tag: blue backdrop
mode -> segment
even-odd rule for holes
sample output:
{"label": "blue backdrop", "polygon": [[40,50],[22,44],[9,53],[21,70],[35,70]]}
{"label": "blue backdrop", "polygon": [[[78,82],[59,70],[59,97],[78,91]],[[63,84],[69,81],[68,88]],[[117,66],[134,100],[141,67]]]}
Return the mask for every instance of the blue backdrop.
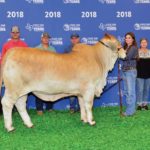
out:
{"label": "blue backdrop", "polygon": [[[0,49],[2,49],[2,45],[10,38],[10,30],[13,25],[18,25],[21,30],[21,37],[30,47],[34,47],[40,43],[40,37],[42,32],[45,31],[49,32],[52,37],[50,42],[56,49],[58,53],[63,53],[65,47],[67,47],[70,41],[70,34],[74,32],[78,32],[81,38],[81,42],[89,44],[93,44],[97,42],[104,34],[106,32],[114,35],[122,42],[124,38],[124,34],[129,31],[134,32],[138,42],[141,37],[145,37],[150,39],[150,15],[149,11],[150,5],[150,0],[12,0],[0,0]],[[102,94],[101,98],[95,98],[94,106],[118,105],[119,101],[118,90],[118,84],[108,91]],[[107,88],[117,82],[117,63],[114,69],[109,75],[107,79]],[[62,109],[69,108],[68,98],[65,98],[55,103],[54,108],[57,109]],[[33,108],[35,107],[34,100],[34,96],[30,95],[28,99],[28,107]]]}

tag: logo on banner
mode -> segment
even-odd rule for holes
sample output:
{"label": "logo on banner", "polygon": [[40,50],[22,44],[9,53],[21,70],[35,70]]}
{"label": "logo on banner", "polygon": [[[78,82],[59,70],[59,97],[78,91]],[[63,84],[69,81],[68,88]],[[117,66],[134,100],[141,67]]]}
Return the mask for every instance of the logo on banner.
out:
{"label": "logo on banner", "polygon": [[114,77],[110,76],[108,77],[107,78],[107,83],[109,84],[113,84],[117,83],[118,79],[118,77],[116,76],[112,76]]}
{"label": "logo on banner", "polygon": [[0,3],[5,3],[5,0],[0,0]]}
{"label": "logo on banner", "polygon": [[98,37],[84,37],[82,38],[81,39],[81,43],[89,44],[92,45],[98,42]]}
{"label": "logo on banner", "polygon": [[75,4],[79,4],[80,2],[80,0],[64,0],[62,1],[66,4],[70,3]]}
{"label": "logo on banner", "polygon": [[27,23],[27,25],[25,27],[27,30],[37,32],[44,32],[44,24],[32,24],[32,25],[29,23]]}
{"label": "logo on banner", "polygon": [[138,23],[134,24],[134,29],[137,30],[150,30],[150,23]]}
{"label": "logo on banner", "polygon": [[4,24],[0,24],[0,32],[6,31],[6,25]]}
{"label": "logo on banner", "polygon": [[65,32],[66,31],[80,31],[81,29],[80,28],[80,24],[64,24],[63,28]]}
{"label": "logo on banner", "polygon": [[116,0],[98,0],[100,3],[105,4],[116,4]]}
{"label": "logo on banner", "polygon": [[44,4],[44,0],[24,0],[27,1],[29,3],[40,4]]}
{"label": "logo on banner", "polygon": [[103,104],[100,106],[104,107],[112,106],[116,106],[120,105],[116,102],[117,103],[113,102],[115,103],[101,103]]}
{"label": "logo on banner", "polygon": [[50,39],[50,43],[53,45],[63,45],[63,38],[61,37],[57,37],[59,38],[52,38]]}
{"label": "logo on banner", "polygon": [[105,30],[108,31],[116,31],[117,29],[117,25],[114,23],[108,23],[106,24],[100,23],[99,28],[100,30],[105,31]]}
{"label": "logo on banner", "polygon": [[150,0],[134,0],[134,3],[138,4],[141,3],[145,4],[150,3]]}

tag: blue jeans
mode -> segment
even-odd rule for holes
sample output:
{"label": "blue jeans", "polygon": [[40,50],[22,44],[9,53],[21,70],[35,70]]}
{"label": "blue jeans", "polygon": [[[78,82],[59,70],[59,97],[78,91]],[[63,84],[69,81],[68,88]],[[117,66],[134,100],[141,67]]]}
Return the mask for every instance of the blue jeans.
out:
{"label": "blue jeans", "polygon": [[46,110],[51,110],[53,107],[53,102],[44,102],[40,99],[37,97],[36,98],[36,107],[37,111],[43,111],[44,107],[43,109],[44,103],[46,106]]}
{"label": "blue jeans", "polygon": [[141,106],[143,105],[147,105],[149,96],[150,84],[150,78],[146,79],[141,78],[137,78],[137,87],[136,85],[137,89],[137,104]]}
{"label": "blue jeans", "polygon": [[124,94],[126,98],[126,103],[127,105],[125,113],[126,115],[130,115],[134,114],[136,109],[135,110],[136,100],[136,82],[137,70],[135,69],[131,70],[125,71],[123,73],[124,92]]}
{"label": "blue jeans", "polygon": [[76,97],[70,97],[70,109],[77,110],[79,109],[79,107],[78,103],[76,99]]}

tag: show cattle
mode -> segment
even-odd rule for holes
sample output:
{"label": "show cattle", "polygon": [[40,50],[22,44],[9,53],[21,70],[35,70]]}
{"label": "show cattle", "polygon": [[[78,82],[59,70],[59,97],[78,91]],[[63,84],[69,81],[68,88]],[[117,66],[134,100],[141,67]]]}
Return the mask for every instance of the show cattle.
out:
{"label": "show cattle", "polygon": [[2,61],[1,79],[1,83],[4,82],[5,88],[5,93],[2,99],[3,113],[4,117],[5,127],[9,132],[15,129],[12,125],[12,109],[14,105],[15,105],[25,125],[29,128],[33,126],[30,118],[26,110],[26,106],[27,94],[31,92],[41,99],[48,101],[55,101],[61,98],[74,95],[78,97],[81,113],[81,121],[87,122],[91,125],[95,125],[95,121],[93,120],[92,109],[94,96],[100,96],[106,83],[106,79],[108,71],[112,70],[116,61],[118,57],[125,58],[126,55],[124,49],[121,48],[121,44],[115,37],[111,35],[106,34],[103,38],[93,46],[83,44],[79,44],[74,47],[73,51],[67,54],[59,54],[54,52],[42,51],[38,49],[34,48],[14,48],[8,51]]}

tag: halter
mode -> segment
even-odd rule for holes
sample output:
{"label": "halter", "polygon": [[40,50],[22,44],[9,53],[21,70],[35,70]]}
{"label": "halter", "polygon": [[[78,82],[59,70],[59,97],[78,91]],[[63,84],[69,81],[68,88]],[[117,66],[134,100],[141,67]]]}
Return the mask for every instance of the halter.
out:
{"label": "halter", "polygon": [[[112,49],[110,46],[101,41],[97,41],[99,42],[106,47]],[[119,47],[121,48],[117,48],[118,51],[123,47]],[[118,53],[118,52],[117,51],[117,53]]]}
{"label": "halter", "polygon": [[[121,85],[120,81],[122,81],[122,78],[120,76],[120,71],[119,66],[120,64],[118,59],[118,79],[117,83],[116,83],[104,91],[105,92],[111,88],[118,83],[119,89],[119,93],[120,107],[120,116],[122,116],[123,108],[122,100],[121,89]],[[105,42],[99,41],[100,43],[106,47],[111,49],[111,47],[104,43]],[[118,57],[119,55],[118,51],[119,51],[122,47],[116,49],[119,50],[115,53],[118,53]]]}

